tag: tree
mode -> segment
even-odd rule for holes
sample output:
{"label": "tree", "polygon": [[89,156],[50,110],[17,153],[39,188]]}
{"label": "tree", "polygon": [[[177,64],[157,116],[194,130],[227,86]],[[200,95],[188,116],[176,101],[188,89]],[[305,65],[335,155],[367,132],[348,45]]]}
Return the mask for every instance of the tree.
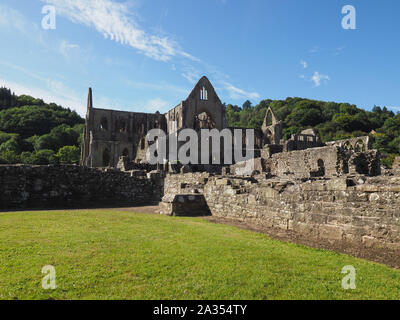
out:
{"label": "tree", "polygon": [[6,142],[0,145],[0,152],[7,151],[12,151],[18,154],[19,152],[20,154],[20,148],[18,140],[18,138],[14,136]]}
{"label": "tree", "polygon": [[73,126],[84,123],[84,120],[77,114],[66,109],[60,109],[57,107],[51,107],[47,105],[45,106],[27,106],[8,109],[0,111],[0,130],[6,132],[20,134],[22,138],[27,138],[35,135],[43,135],[48,133],[54,128],[63,124],[70,126]]}
{"label": "tree", "polygon": [[252,107],[252,103],[248,100],[244,102],[242,106],[243,111],[244,110],[253,108]]}
{"label": "tree", "polygon": [[78,147],[74,146],[65,146],[61,148],[60,148],[56,156],[62,164],[78,164],[80,160],[80,150]]}
{"label": "tree", "polygon": [[58,158],[57,158],[52,150],[40,150],[40,151],[32,153],[31,158],[31,163],[34,164],[39,165],[58,164]]}
{"label": "tree", "polygon": [[0,164],[16,164],[20,162],[20,156],[15,151],[11,151],[7,150],[8,151],[4,151],[0,152]]}
{"label": "tree", "polygon": [[35,140],[34,147],[36,151],[46,149],[52,150],[56,152],[62,147],[67,145],[68,146],[74,145],[79,146],[79,140],[81,133],[77,129],[79,128],[72,128],[67,125],[63,124],[51,130],[51,132],[42,136]]}

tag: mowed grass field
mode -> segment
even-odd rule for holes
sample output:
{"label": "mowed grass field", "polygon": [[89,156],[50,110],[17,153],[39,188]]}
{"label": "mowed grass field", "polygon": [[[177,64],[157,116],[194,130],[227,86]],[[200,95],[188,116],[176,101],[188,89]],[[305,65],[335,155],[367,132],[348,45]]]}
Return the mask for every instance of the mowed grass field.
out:
{"label": "mowed grass field", "polygon": [[[0,299],[400,299],[400,271],[382,265],[327,251],[313,249],[298,245],[272,240],[268,236],[224,225],[215,225],[199,218],[179,218],[140,214],[115,210],[71,211],[0,213]],[[340,272],[345,265],[353,265],[357,270],[356,290],[344,290],[341,285],[344,275]],[[44,275],[41,271],[44,265],[53,265],[56,271],[57,290],[43,290],[41,284]]]}

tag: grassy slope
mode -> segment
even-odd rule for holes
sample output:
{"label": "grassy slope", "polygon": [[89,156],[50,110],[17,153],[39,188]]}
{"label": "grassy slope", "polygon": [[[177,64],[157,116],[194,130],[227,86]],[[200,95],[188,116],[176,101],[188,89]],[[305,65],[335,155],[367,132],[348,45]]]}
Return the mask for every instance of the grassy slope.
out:
{"label": "grassy slope", "polygon": [[[378,264],[335,253],[272,240],[265,235],[251,232],[224,225],[215,225],[199,219],[154,216],[107,210],[92,211],[0,213],[0,299],[49,299],[268,299],[321,299],[400,298],[400,272]],[[56,266],[58,290],[46,291],[41,288],[41,268],[46,265]],[[341,287],[341,268],[346,265],[353,265],[357,270],[357,290],[344,291]]]}

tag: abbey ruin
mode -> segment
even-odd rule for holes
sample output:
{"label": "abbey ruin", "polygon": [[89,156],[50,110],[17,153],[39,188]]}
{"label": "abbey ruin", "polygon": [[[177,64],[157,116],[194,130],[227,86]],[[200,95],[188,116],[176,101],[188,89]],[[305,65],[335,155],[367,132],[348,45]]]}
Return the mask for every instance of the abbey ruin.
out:
{"label": "abbey ruin", "polygon": [[[157,165],[147,163],[146,154],[151,144],[145,139],[150,129],[161,129],[169,134],[188,128],[192,129],[243,130],[243,145],[248,141],[245,128],[227,128],[224,107],[209,80],[204,76],[197,84],[188,98],[166,113],[138,113],[99,109],[94,107],[91,88],[89,94],[81,166],[0,166],[0,174],[5,182],[1,188],[0,209],[35,207],[77,207],[109,205],[116,207],[158,204],[162,214],[180,216],[195,216],[210,215],[229,218],[302,233],[328,239],[384,244],[400,248],[400,163],[399,159],[392,170],[381,167],[380,153],[372,148],[372,141],[370,136],[324,143],[312,127],[286,140],[282,138],[283,123],[277,119],[272,109],[268,109],[262,127],[254,130],[254,157],[246,161],[229,164],[185,165],[175,162],[167,162]],[[252,171],[244,170],[250,161]]]}

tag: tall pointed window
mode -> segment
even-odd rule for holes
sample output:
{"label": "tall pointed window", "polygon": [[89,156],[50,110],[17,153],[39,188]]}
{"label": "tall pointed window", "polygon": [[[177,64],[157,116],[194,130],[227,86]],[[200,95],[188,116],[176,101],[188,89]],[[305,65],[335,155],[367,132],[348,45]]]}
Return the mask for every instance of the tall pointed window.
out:
{"label": "tall pointed window", "polygon": [[202,88],[200,92],[200,99],[203,100],[208,100],[208,93],[205,87],[202,87]]}

